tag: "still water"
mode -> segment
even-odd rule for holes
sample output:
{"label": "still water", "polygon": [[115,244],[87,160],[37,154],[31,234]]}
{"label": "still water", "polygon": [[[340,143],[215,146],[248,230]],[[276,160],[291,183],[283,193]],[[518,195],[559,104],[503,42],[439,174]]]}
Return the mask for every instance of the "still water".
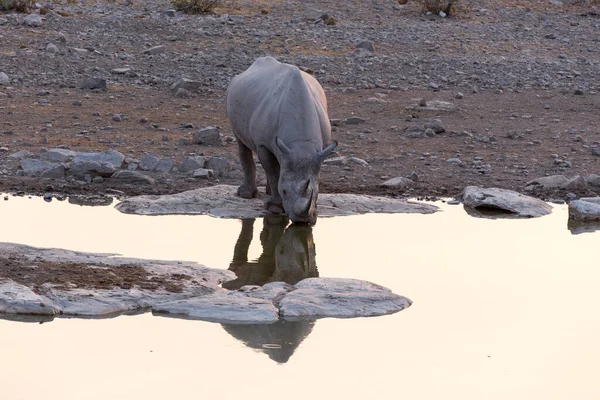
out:
{"label": "still water", "polygon": [[[412,307],[390,316],[344,320],[332,319],[264,326],[243,327],[160,317],[147,314],[100,320],[59,319],[41,324],[1,320],[0,398],[34,400],[197,399],[334,398],[502,400],[600,399],[597,372],[600,368],[600,266],[598,262],[600,231],[573,235],[567,228],[567,206],[556,206],[551,216],[525,220],[494,220],[470,217],[460,206],[439,205],[443,211],[432,215],[371,215],[320,219],[312,231],[303,233],[311,262],[307,273],[327,277],[355,278],[379,283],[414,301]],[[275,272],[265,272],[258,264],[273,255],[264,237],[286,235],[281,228],[264,227],[263,221],[221,220],[203,216],[127,216],[109,207],[84,207],[61,202],[11,197],[9,201],[0,201],[0,241],[92,252],[116,253],[138,258],[193,260],[215,268],[246,268],[246,279],[269,279]],[[235,256],[247,251],[247,262]]]}

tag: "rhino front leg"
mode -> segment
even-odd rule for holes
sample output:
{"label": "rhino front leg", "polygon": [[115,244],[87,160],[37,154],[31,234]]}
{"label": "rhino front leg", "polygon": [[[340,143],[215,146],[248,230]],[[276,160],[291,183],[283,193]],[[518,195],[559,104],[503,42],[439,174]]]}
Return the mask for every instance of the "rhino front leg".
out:
{"label": "rhino front leg", "polygon": [[266,209],[270,212],[276,214],[283,213],[284,209],[283,206],[283,202],[278,189],[278,185],[280,169],[279,163],[271,151],[263,147],[259,147],[258,152],[258,156],[265,171],[267,179],[267,186],[269,189],[269,196],[266,202]]}
{"label": "rhino front leg", "polygon": [[245,145],[238,139],[239,156],[244,176],[244,183],[238,188],[237,193],[241,198],[252,198],[257,196],[258,192],[256,182],[256,167],[251,149]]}

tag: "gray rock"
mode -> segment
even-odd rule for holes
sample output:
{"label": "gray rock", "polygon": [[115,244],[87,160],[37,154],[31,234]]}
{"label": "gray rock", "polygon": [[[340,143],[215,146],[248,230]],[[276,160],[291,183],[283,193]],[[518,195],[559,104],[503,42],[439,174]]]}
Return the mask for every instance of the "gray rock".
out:
{"label": "gray rock", "polygon": [[[262,198],[244,199],[236,195],[237,187],[230,185],[218,185],[188,191],[171,195],[155,196],[138,196],[125,199],[115,207],[124,213],[144,215],[185,214],[191,215],[204,214],[220,217],[233,218],[253,218],[265,216],[264,202]],[[318,201],[318,213],[320,217],[362,214],[375,212],[386,213],[417,213],[428,214],[436,212],[438,208],[432,205],[382,197],[364,195],[342,194],[319,194]]]}
{"label": "gray rock", "polygon": [[345,123],[351,125],[361,124],[366,122],[366,119],[356,116],[351,116],[353,117],[349,117],[344,120]]}
{"label": "gray rock", "polygon": [[586,177],[586,181],[588,185],[596,188],[600,188],[600,175],[595,174],[591,174]]}
{"label": "gray rock", "polygon": [[30,158],[35,157],[35,154],[30,151],[24,150],[21,150],[8,156],[11,158],[20,160],[26,158]]}
{"label": "gray rock", "polygon": [[6,73],[2,72],[0,72],[0,85],[5,86],[9,86],[10,84],[10,79]]}
{"label": "gray rock", "polygon": [[375,49],[375,48],[372,42],[367,40],[360,41],[356,46],[357,49],[364,49],[374,53]]}
{"label": "gray rock", "polygon": [[600,156],[600,146],[596,146],[591,148],[592,152],[593,155],[596,156]]}
{"label": "gray rock", "polygon": [[431,128],[427,128],[423,133],[424,136],[429,137],[434,137],[435,135],[435,131],[432,129]]}
{"label": "gray rock", "polygon": [[307,278],[295,285],[296,290],[285,295],[280,302],[280,315],[287,320],[292,320],[329,317],[340,318],[365,317],[390,314],[397,312],[409,307],[412,303],[409,299],[395,294],[388,289],[378,285],[368,282],[351,279],[321,278]]}
{"label": "gray rock", "polygon": [[542,190],[552,189],[556,189],[560,188],[564,185],[570,180],[563,175],[554,175],[545,177],[537,178],[526,183],[525,188],[523,188],[527,191]]}
{"label": "gray rock", "polygon": [[202,156],[188,156],[183,160],[179,166],[179,171],[184,172],[191,172],[196,170],[200,168],[204,168],[207,158]]}
{"label": "gray rock", "polygon": [[145,154],[140,158],[138,166],[141,170],[148,171],[152,171],[157,165],[160,160],[159,156],[149,154]]}
{"label": "gray rock", "polygon": [[110,181],[115,183],[137,185],[154,185],[155,181],[150,177],[146,175],[136,171],[124,170],[118,170],[110,177]]}
{"label": "gray rock", "polygon": [[450,158],[446,160],[447,163],[452,164],[459,166],[460,166],[464,163],[458,158]]}
{"label": "gray rock", "polygon": [[23,24],[27,26],[34,27],[38,27],[42,25],[42,20],[40,15],[38,14],[27,14],[23,20]]}
{"label": "gray rock", "polygon": [[465,208],[489,210],[498,210],[512,214],[519,217],[538,217],[550,214],[553,208],[550,205],[538,199],[527,196],[510,190],[495,188],[482,188],[470,186],[465,188],[461,196]]}
{"label": "gray rock", "polygon": [[201,178],[206,179],[210,178],[214,176],[214,172],[211,170],[209,169],[199,168],[193,172],[193,178]]}
{"label": "gray rock", "polygon": [[178,89],[182,89],[186,90],[190,92],[197,92],[201,86],[203,82],[183,78],[172,84],[170,88],[171,90],[176,92]]}
{"label": "gray rock", "polygon": [[126,67],[124,68],[115,68],[111,70],[111,72],[112,74],[121,75],[131,72],[133,70],[130,68]]}
{"label": "gray rock", "polygon": [[99,153],[87,153],[77,152],[74,157],[72,161],[74,162],[85,161],[91,161],[100,163],[104,162],[112,164],[116,169],[121,168],[125,159],[124,155],[119,152],[115,150],[109,150]]}
{"label": "gray rock", "polygon": [[569,203],[569,219],[576,221],[589,222],[596,222],[600,221],[600,197],[588,197],[586,198],[582,198],[578,200],[574,200]]}
{"label": "gray rock", "polygon": [[106,90],[107,88],[107,83],[105,79],[92,77],[87,77],[82,80],[81,87],[81,89],[88,90],[101,89]]}
{"label": "gray rock", "polygon": [[20,167],[25,175],[36,176],[47,178],[63,178],[65,175],[65,165],[61,163],[56,163],[40,160],[27,158],[23,158],[20,163]]}
{"label": "gray rock", "polygon": [[178,88],[175,92],[174,96],[175,98],[184,99],[188,99],[193,97],[193,95],[191,91],[182,88]]}
{"label": "gray rock", "polygon": [[114,165],[108,162],[101,161],[101,162],[90,160],[75,160],[70,163],[70,167],[67,174],[74,176],[78,178],[85,178],[86,175],[94,176],[109,177],[114,173],[116,169]]}
{"label": "gray rock", "polygon": [[162,173],[170,173],[173,168],[175,164],[173,160],[169,159],[161,159],[156,165],[154,168],[154,171]]}
{"label": "gray rock", "polygon": [[263,299],[251,297],[237,292],[222,292],[212,295],[204,296],[173,302],[158,304],[152,307],[153,313],[166,314],[192,319],[196,319],[229,324],[265,324],[277,322],[279,315],[279,311],[271,301]]}
{"label": "gray rock", "polygon": [[144,54],[150,55],[154,55],[166,52],[167,49],[165,45],[158,45],[145,50],[144,49]]}
{"label": "gray rock", "polygon": [[176,15],[176,10],[172,9],[170,9],[162,12],[162,15],[169,17],[175,17]]}
{"label": "gray rock", "polygon": [[67,162],[73,159],[76,153],[76,152],[66,149],[57,148],[48,150],[42,149],[39,155],[40,159],[52,162]]}
{"label": "gray rock", "polygon": [[444,126],[441,120],[439,119],[434,119],[426,121],[425,125],[425,129],[432,129],[436,134],[440,134],[445,132],[446,131]]}
{"label": "gray rock", "polygon": [[52,43],[49,43],[46,47],[46,52],[50,54],[55,54],[59,52],[59,47]]}
{"label": "gray rock", "polygon": [[414,181],[410,179],[403,177],[397,177],[388,180],[380,184],[380,186],[389,188],[393,188],[401,190],[405,190],[414,186]]}
{"label": "gray rock", "polygon": [[213,156],[208,159],[205,164],[204,167],[213,171],[216,176],[221,176],[232,170],[232,164],[226,159],[222,157],[217,157]]}
{"label": "gray rock", "polygon": [[570,190],[583,190],[587,189],[588,185],[586,179],[581,176],[577,175],[562,186],[563,189]]}
{"label": "gray rock", "polygon": [[217,128],[213,126],[207,126],[198,130],[194,135],[194,143],[196,144],[205,145],[220,146],[222,145],[223,137]]}

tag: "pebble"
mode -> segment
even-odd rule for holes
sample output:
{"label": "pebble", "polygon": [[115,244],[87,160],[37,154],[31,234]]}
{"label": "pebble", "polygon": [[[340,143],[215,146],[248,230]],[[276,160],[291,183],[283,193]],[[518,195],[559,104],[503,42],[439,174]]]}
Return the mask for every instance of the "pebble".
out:
{"label": "pebble", "polygon": [[46,52],[50,54],[55,54],[59,52],[59,47],[52,43],[49,43],[46,47]]}
{"label": "pebble", "polygon": [[10,79],[6,73],[2,72],[0,72],[0,85],[3,86],[9,86],[10,84]]}

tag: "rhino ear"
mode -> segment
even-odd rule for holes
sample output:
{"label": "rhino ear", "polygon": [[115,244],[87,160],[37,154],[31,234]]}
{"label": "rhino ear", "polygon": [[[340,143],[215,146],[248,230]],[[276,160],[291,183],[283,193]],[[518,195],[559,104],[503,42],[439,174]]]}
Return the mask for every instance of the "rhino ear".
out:
{"label": "rhino ear", "polygon": [[277,146],[284,156],[288,156],[291,152],[291,150],[280,140],[278,136],[276,136],[275,139],[276,146]]}
{"label": "rhino ear", "polygon": [[320,152],[318,153],[318,157],[321,162],[335,149],[338,144],[339,143],[335,140],[334,140],[324,149]]}

